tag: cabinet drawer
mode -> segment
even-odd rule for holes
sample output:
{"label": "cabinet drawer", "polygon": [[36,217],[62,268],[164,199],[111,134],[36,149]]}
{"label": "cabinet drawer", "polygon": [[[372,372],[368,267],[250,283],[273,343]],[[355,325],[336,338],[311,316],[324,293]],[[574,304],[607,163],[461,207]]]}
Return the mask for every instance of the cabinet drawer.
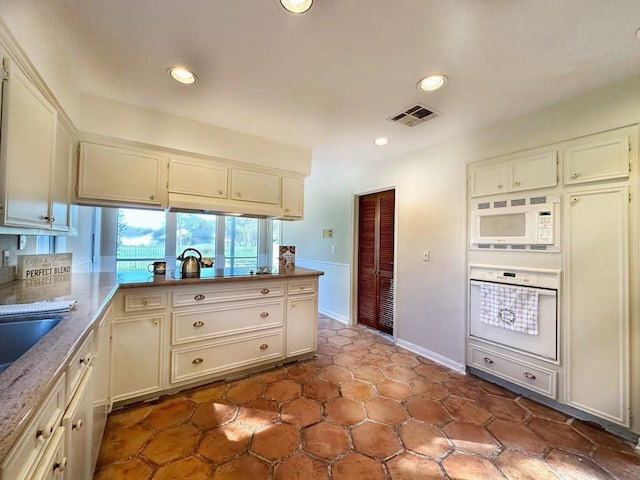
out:
{"label": "cabinet drawer", "polygon": [[289,282],[287,286],[287,291],[288,295],[300,294],[304,294],[315,293],[316,289],[316,280],[299,280],[301,281]]}
{"label": "cabinet drawer", "polygon": [[488,349],[481,348],[474,345],[470,345],[471,366],[482,370],[548,397],[556,399],[557,394],[557,372],[504,355],[496,353]]}
{"label": "cabinet drawer", "polygon": [[199,305],[229,301],[276,297],[283,295],[284,287],[284,283],[262,282],[250,282],[195,288],[190,288],[186,290],[176,290],[173,294],[173,307],[185,306]]}
{"label": "cabinet drawer", "polygon": [[172,341],[174,345],[254,331],[283,326],[283,302],[281,298],[270,301],[257,301],[242,303],[222,304],[208,309],[186,310],[173,313],[172,326]]}
{"label": "cabinet drawer", "polygon": [[67,364],[66,371],[66,391],[67,403],[70,402],[81,379],[84,373],[92,362],[94,355],[93,331],[92,331],[77,352],[75,353]]}
{"label": "cabinet drawer", "polygon": [[196,379],[224,372],[230,372],[251,366],[278,360],[283,358],[283,330],[279,330],[238,338],[232,338],[195,347],[188,347],[172,350],[171,358],[172,362],[171,381],[173,383]]}
{"label": "cabinet drawer", "polygon": [[0,468],[0,480],[20,480],[30,478],[43,453],[51,442],[52,438],[57,431],[65,408],[65,375],[63,374],[56,383],[52,390],[44,401],[32,420],[26,428]]}
{"label": "cabinet drawer", "polygon": [[166,308],[167,304],[167,296],[166,292],[149,292],[147,293],[126,294],[124,298],[124,308],[125,312],[150,310],[155,309]]}

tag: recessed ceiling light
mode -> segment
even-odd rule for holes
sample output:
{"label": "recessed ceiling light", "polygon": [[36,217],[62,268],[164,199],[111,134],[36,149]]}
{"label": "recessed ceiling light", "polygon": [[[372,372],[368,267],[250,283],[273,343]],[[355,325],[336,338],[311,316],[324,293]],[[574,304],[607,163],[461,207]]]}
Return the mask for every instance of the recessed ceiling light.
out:
{"label": "recessed ceiling light", "polygon": [[425,91],[433,91],[443,87],[447,81],[447,76],[440,74],[433,74],[435,75],[430,75],[422,79],[418,82],[418,88]]}
{"label": "recessed ceiling light", "polygon": [[168,69],[169,75],[174,79],[179,82],[185,84],[194,84],[197,80],[197,76],[192,72],[184,68],[180,67],[172,67]]}
{"label": "recessed ceiling light", "polygon": [[303,13],[310,9],[314,0],[280,0],[280,2],[284,8],[290,12],[295,13]]}
{"label": "recessed ceiling light", "polygon": [[383,146],[388,144],[388,139],[383,137],[380,137],[374,140],[374,144],[378,146]]}

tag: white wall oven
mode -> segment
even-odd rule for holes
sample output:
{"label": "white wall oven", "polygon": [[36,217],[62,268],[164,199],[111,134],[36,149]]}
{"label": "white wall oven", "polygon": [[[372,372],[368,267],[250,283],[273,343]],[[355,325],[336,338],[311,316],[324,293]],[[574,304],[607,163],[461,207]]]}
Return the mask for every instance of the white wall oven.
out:
{"label": "white wall oven", "polygon": [[469,300],[469,333],[470,337],[521,353],[555,363],[559,361],[559,300],[560,272],[555,270],[527,269],[491,266],[470,265]]}

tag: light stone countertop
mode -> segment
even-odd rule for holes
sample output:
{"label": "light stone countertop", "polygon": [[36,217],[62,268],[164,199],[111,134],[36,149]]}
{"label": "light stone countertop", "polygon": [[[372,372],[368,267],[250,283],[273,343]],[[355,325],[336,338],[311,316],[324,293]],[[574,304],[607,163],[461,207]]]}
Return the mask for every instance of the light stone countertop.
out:
{"label": "light stone countertop", "polygon": [[109,273],[75,273],[67,275],[30,280],[19,280],[0,285],[0,303],[5,305],[45,301],[77,300],[76,308],[65,315],[61,322],[0,375],[0,463],[2,463],[46,396],[65,369],[65,365],[94,327],[95,322],[105,309],[119,288],[132,288],[246,281],[274,280],[323,275],[324,272],[297,267],[294,272],[254,275],[225,276],[222,271],[219,275],[200,278],[174,279],[171,271],[163,275],[153,275],[147,272]]}

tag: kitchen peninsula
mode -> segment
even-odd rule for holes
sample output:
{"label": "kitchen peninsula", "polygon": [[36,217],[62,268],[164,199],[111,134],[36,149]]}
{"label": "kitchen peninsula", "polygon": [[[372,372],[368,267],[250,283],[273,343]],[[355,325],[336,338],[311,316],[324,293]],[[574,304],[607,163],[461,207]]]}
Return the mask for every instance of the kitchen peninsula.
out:
{"label": "kitchen peninsula", "polygon": [[[63,276],[55,282],[36,285],[18,281],[0,285],[0,305],[51,300],[77,300],[77,307],[66,315],[58,325],[0,375],[0,479],[21,477],[26,472],[33,472],[64,429],[61,425],[62,416],[83,380],[93,368],[93,388],[87,394],[90,404],[106,413],[112,405],[151,398],[215,380],[243,374],[249,371],[313,355],[316,349],[318,278],[324,272],[298,268],[290,272],[254,275],[220,271],[199,278],[179,279],[169,270],[164,276],[144,273],[82,273]],[[91,470],[99,447],[93,446]]]}

